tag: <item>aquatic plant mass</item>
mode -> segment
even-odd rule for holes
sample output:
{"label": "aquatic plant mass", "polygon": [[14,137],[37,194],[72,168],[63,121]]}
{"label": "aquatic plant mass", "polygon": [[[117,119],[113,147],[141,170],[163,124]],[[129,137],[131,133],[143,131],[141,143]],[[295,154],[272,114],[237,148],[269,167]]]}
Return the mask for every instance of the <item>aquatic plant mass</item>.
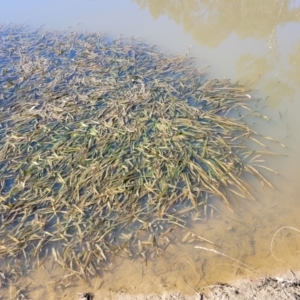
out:
{"label": "aquatic plant mass", "polygon": [[[235,198],[253,198],[250,185],[243,177],[250,173],[266,185],[273,186],[260,172],[261,167],[270,170],[256,161],[269,150],[251,150],[244,141],[251,140],[262,147],[264,138],[249,127],[242,117],[248,114],[261,118],[268,118],[252,110],[248,104],[252,100],[247,88],[231,83],[227,80],[205,80],[203,71],[195,69],[193,61],[186,56],[171,56],[160,53],[155,48],[133,39],[118,39],[112,42],[100,33],[67,32],[39,30],[31,31],[21,26],[2,25],[0,29],[0,114],[0,255],[2,259],[36,261],[39,267],[50,256],[71,274],[81,276],[96,275],[104,263],[120,252],[147,259],[153,251],[163,251],[169,243],[168,232],[176,227],[185,228],[189,234],[188,217],[192,215],[199,220],[205,219],[211,199],[218,198],[230,209]],[[200,241],[210,242],[203,237],[195,236]]]}

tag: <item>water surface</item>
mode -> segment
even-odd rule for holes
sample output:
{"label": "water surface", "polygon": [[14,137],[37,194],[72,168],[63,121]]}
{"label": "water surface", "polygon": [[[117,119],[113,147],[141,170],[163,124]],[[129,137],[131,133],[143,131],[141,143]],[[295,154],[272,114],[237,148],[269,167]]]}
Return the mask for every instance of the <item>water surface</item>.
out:
{"label": "water surface", "polygon": [[[272,121],[253,124],[255,129],[285,144],[287,148],[282,148],[271,142],[269,146],[272,150],[289,155],[289,157],[266,157],[266,165],[277,171],[279,175],[265,173],[274,186],[274,190],[253,181],[257,201],[245,202],[240,201],[234,213],[230,212],[218,202],[211,218],[205,222],[195,222],[193,228],[194,232],[214,242],[215,246],[197,242],[183,241],[179,238],[156,259],[145,263],[143,259],[134,261],[118,256],[103,272],[103,276],[94,280],[88,285],[82,282],[76,288],[79,292],[89,290],[108,296],[120,291],[126,293],[144,293],[161,292],[165,290],[178,290],[188,293],[192,292],[186,281],[196,289],[216,282],[233,280],[239,276],[248,277],[258,277],[264,274],[276,274],[290,269],[299,270],[300,265],[299,254],[300,241],[296,231],[284,229],[276,237],[273,250],[277,260],[271,253],[271,241],[277,230],[284,226],[290,226],[300,229],[299,198],[300,158],[298,154],[300,143],[300,119],[298,115],[300,110],[300,0],[242,0],[214,1],[210,0],[176,1],[156,0],[108,1],[64,0],[32,1],[28,0],[8,1],[1,0],[0,5],[0,18],[2,22],[15,23],[25,23],[35,28],[44,25],[47,29],[60,30],[64,29],[106,32],[111,39],[122,34],[126,37],[135,36],[150,44],[157,44],[159,50],[183,55],[189,51],[189,55],[197,58],[197,67],[207,66],[207,78],[226,78],[246,84],[257,92],[251,94],[262,99],[257,104],[257,109],[271,117]],[[63,271],[56,267],[50,267],[38,270],[29,277],[24,279],[24,285],[30,282],[40,287],[33,292],[36,298],[51,294],[53,298],[59,293],[71,299],[75,296],[71,281],[68,288],[54,284]],[[227,257],[193,247],[198,246],[214,249],[246,264],[242,265]],[[249,267],[254,268],[258,273],[253,272]]]}

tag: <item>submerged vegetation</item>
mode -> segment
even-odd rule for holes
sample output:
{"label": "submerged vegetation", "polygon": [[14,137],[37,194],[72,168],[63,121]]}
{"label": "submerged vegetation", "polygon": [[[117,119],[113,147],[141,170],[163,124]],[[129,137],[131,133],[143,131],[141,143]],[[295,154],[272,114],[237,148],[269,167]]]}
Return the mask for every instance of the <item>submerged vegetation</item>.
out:
{"label": "submerged vegetation", "polygon": [[[1,112],[0,145],[0,256],[4,258],[35,260],[39,266],[51,255],[55,261],[67,270],[78,275],[96,275],[104,262],[114,254],[123,251],[130,256],[139,255],[146,258],[152,248],[157,251],[165,249],[170,241],[166,234],[175,227],[187,228],[187,215],[192,214],[195,219],[205,219],[210,200],[217,197],[231,210],[234,197],[252,198],[250,186],[243,176],[247,173],[254,175],[262,182],[272,186],[259,172],[256,160],[266,152],[250,150],[245,143],[249,138],[261,145],[260,136],[243,121],[243,115],[250,114],[265,118],[250,109],[247,102],[252,100],[246,88],[228,82],[216,80],[205,81],[201,70],[195,70],[192,61],[186,57],[165,55],[139,41],[120,39],[111,42],[102,35],[73,32],[49,32],[42,30],[31,32],[22,27],[2,26],[0,30],[1,45],[0,52],[0,108]],[[208,241],[201,237],[195,236],[201,240]]]}

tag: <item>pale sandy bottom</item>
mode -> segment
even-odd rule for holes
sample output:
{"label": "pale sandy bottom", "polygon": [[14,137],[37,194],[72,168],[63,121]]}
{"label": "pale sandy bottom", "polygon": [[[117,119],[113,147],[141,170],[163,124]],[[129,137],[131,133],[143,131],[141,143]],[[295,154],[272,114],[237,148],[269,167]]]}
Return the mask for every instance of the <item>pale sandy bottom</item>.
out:
{"label": "pale sandy bottom", "polygon": [[13,299],[22,300],[31,299],[56,300],[60,299],[71,300],[176,300],[180,300],[231,299],[236,299],[240,300],[245,299],[300,299],[300,271],[296,272],[288,271],[277,276],[269,277],[250,278],[244,279],[240,278],[228,283],[220,283],[204,287],[197,290],[190,286],[187,286],[189,289],[181,292],[175,291],[162,291],[159,293],[151,293],[151,289],[158,290],[150,284],[144,283],[143,290],[148,289],[149,293],[143,293],[139,294],[127,293],[125,288],[119,290],[98,288],[84,284],[80,284],[59,293],[57,287],[48,285],[31,287],[29,286],[21,288],[21,292],[16,290],[21,286],[18,284],[13,284],[7,288],[7,287],[0,289],[0,300]]}
{"label": "pale sandy bottom", "polygon": [[189,295],[176,292],[166,292],[160,295],[154,294],[145,295],[145,294],[134,295],[123,293],[115,293],[107,297],[103,297],[100,292],[94,294],[93,298],[86,297],[78,295],[77,300],[104,299],[127,300],[187,300],[224,299],[235,299],[240,300],[245,299],[272,299],[276,300],[283,299],[300,299],[300,271],[296,274],[293,272],[287,272],[287,273],[274,277],[266,277],[253,280],[245,279],[240,279],[228,284],[228,283],[213,285],[205,288],[199,291],[194,290],[194,295]]}

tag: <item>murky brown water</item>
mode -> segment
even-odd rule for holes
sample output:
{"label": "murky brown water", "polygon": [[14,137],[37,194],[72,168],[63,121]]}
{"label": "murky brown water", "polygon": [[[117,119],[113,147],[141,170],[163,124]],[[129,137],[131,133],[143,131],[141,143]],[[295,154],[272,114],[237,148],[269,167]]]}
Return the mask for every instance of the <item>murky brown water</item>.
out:
{"label": "murky brown water", "polygon": [[[32,286],[32,299],[41,299],[46,296],[50,299],[74,299],[75,292],[89,291],[109,297],[118,292],[129,293],[145,293],[162,292],[166,290],[178,290],[188,293],[193,292],[186,282],[196,289],[216,282],[233,280],[239,276],[256,278],[264,274],[273,274],[290,269],[300,269],[300,240],[299,233],[290,229],[280,231],[273,242],[273,256],[271,252],[272,237],[283,225],[300,229],[300,183],[300,158],[298,149],[300,145],[300,100],[300,0],[230,0],[226,1],[212,0],[171,1],[163,0],[156,1],[144,0],[120,1],[50,1],[14,1],[12,5],[0,0],[0,19],[4,22],[21,23],[25,21],[35,27],[47,23],[47,28],[64,29],[70,26],[95,31],[103,31],[114,37],[120,35],[141,37],[148,43],[158,45],[159,49],[172,53],[184,54],[192,44],[190,55],[199,58],[199,66],[212,65],[208,70],[208,78],[229,78],[246,84],[259,92],[255,93],[263,99],[258,103],[258,109],[271,117],[272,122],[253,125],[257,130],[286,144],[285,150],[270,143],[272,149],[290,157],[268,157],[265,164],[278,171],[280,175],[275,175],[265,172],[275,188],[262,187],[254,182],[256,201],[238,203],[234,214],[216,202],[213,217],[205,222],[195,222],[192,229],[197,234],[216,243],[182,242],[179,233],[174,232],[174,242],[155,261],[130,260],[117,256],[99,278],[88,283],[70,281],[68,288],[56,282],[64,272],[49,262],[49,266],[32,273],[22,284]],[[201,249],[194,249],[195,245],[216,250],[230,257]],[[9,291],[11,298],[14,292],[12,287]]]}

